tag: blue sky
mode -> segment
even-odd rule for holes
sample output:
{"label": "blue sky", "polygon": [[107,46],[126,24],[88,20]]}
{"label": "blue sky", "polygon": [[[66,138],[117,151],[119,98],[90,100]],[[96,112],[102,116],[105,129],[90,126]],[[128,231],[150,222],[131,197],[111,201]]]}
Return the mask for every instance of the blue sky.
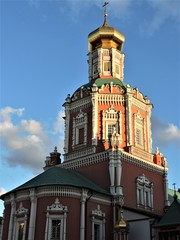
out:
{"label": "blue sky", "polygon": [[[1,138],[0,147],[0,194],[10,190],[30,179],[37,174],[42,172],[46,156],[57,146],[59,151],[63,154],[64,123],[62,119],[63,113],[63,104],[67,95],[72,93],[80,86],[88,82],[88,67],[87,63],[88,43],[88,34],[95,29],[103,24],[103,1],[69,0],[31,0],[17,1],[0,0],[0,7],[0,37],[0,134]],[[170,189],[175,181],[180,188],[180,67],[180,0],[110,0],[108,7],[108,19],[109,25],[115,27],[124,34],[126,39],[124,47],[125,59],[125,77],[124,82],[138,88],[143,94],[148,96],[154,106],[152,110],[153,153],[157,145],[161,153],[167,158],[169,170],[168,178]],[[0,215],[2,215],[3,204],[0,200]]]}

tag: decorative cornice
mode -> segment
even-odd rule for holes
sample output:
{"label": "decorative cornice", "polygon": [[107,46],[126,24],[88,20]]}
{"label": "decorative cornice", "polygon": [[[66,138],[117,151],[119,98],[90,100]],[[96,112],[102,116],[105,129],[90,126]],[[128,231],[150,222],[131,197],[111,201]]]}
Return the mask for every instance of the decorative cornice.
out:
{"label": "decorative cornice", "polygon": [[[111,148],[110,150],[99,153],[93,154],[89,156],[76,159],[71,161],[67,161],[57,166],[64,168],[71,169],[76,169],[81,167],[90,165],[104,161],[108,159],[109,159],[109,151],[113,151],[112,150]],[[167,171],[167,168],[158,165],[150,161],[145,160],[139,157],[137,157],[131,154],[126,152],[123,150],[121,150],[122,154],[122,156],[121,156],[124,161],[130,162],[135,165],[151,171],[156,172],[163,174],[164,174],[164,171]]]}
{"label": "decorative cornice", "polygon": [[70,108],[70,111],[78,111],[83,108],[88,107],[91,105],[91,96],[86,97],[81,99],[76,100],[78,101],[71,102],[69,110]]}
{"label": "decorative cornice", "polygon": [[82,157],[96,153],[96,147],[94,146],[90,146],[92,147],[87,147],[83,149],[81,149],[77,151],[73,151],[72,153],[64,154],[64,163],[68,161],[70,161],[78,158],[78,159]]}
{"label": "decorative cornice", "polygon": [[145,111],[147,111],[148,110],[149,112],[149,108],[150,104],[146,105],[148,104],[145,102],[143,104],[143,102],[139,100],[134,97],[132,97],[132,104],[141,109]]}
{"label": "decorative cornice", "polygon": [[100,162],[104,161],[108,159],[108,152],[104,151],[106,152],[104,152],[93,154],[92,155],[85,157],[81,157],[79,160],[79,158],[74,160],[63,162],[62,164],[58,165],[57,166],[68,169],[75,169],[81,167],[86,166]]}

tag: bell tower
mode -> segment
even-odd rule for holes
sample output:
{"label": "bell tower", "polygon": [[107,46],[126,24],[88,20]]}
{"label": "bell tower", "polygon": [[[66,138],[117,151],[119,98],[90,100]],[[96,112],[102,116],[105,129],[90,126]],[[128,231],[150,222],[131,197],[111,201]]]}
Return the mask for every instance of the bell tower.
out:
{"label": "bell tower", "polygon": [[[104,5],[105,9],[104,14],[104,22],[102,26],[91,32],[88,36],[88,59],[89,81],[76,89],[72,95],[68,94],[63,105],[65,109],[64,161],[59,166],[80,172],[105,189],[112,195],[113,201],[113,213],[114,223],[119,220],[118,209],[126,195],[126,198],[123,204],[129,208],[152,212],[162,211],[163,202],[168,202],[167,195],[167,166],[165,157],[157,149],[155,154],[152,153],[151,112],[153,106],[148,98],[140,92],[138,88],[134,88],[124,81],[124,58],[123,47],[125,40],[124,34],[109,25],[107,20],[106,5]],[[161,197],[154,199],[156,195]]]}
{"label": "bell tower", "polygon": [[[89,82],[78,88],[71,97],[69,93],[63,106],[65,107],[65,139],[64,150],[65,161],[72,159],[72,156],[83,156],[89,153],[96,153],[105,151],[111,148],[115,149],[119,149],[153,163],[151,127],[151,110],[153,106],[148,98],[141,93],[137,88],[133,88],[128,84],[124,83],[124,58],[123,47],[125,40],[125,36],[119,31],[108,25],[106,7],[107,3],[104,4],[104,22],[102,26],[91,32],[88,36],[88,51]],[[161,165],[161,160],[157,162]]]}

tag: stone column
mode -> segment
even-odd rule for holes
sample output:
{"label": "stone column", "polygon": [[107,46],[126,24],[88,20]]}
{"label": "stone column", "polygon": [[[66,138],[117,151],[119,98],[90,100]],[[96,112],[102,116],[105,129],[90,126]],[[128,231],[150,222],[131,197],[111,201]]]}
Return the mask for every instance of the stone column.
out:
{"label": "stone column", "polygon": [[80,224],[80,240],[85,240],[85,204],[87,197],[87,191],[83,189],[82,191],[81,198],[81,209]]}
{"label": "stone column", "polygon": [[30,218],[29,229],[28,240],[34,240],[35,224],[36,217],[36,213],[37,201],[35,191],[34,189],[30,189],[30,195],[31,205]]}
{"label": "stone column", "polygon": [[66,240],[66,225],[67,213],[65,211],[64,216],[64,222],[63,229],[64,227],[63,232],[63,240]]}
{"label": "stone column", "polygon": [[13,231],[14,221],[15,207],[15,205],[14,194],[11,194],[10,198],[11,196],[11,211],[9,225],[8,236],[8,240],[11,240],[12,238]]}
{"label": "stone column", "polygon": [[25,240],[26,234],[27,225],[27,221],[28,217],[26,213],[24,219],[24,223],[23,236],[23,240]]}

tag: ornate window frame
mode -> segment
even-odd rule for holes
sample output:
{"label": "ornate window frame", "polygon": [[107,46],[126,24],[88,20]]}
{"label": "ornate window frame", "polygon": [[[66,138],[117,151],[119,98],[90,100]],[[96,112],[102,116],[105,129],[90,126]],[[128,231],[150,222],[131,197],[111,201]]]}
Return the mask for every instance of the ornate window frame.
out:
{"label": "ornate window frame", "polygon": [[143,208],[151,210],[153,210],[153,183],[148,180],[148,178],[146,178],[144,174],[141,175],[136,178],[137,200],[137,205],[139,208]]}
{"label": "ornate window frame", "polygon": [[[72,141],[72,145],[73,149],[77,146],[82,145],[83,145],[83,146],[87,144],[87,131],[88,117],[87,113],[82,112],[82,110],[80,110],[79,114],[75,117],[73,119],[73,128]],[[83,143],[79,143],[79,133],[80,129],[84,128],[82,129],[84,129],[84,136]]]}
{"label": "ornate window frame", "polygon": [[56,198],[54,203],[52,205],[48,206],[47,205],[46,221],[45,238],[45,240],[52,240],[57,238],[52,238],[52,228],[53,220],[57,220],[60,221],[60,236],[59,240],[66,240],[66,225],[67,213],[68,211],[67,206],[62,205],[59,200],[60,199]]}
{"label": "ornate window frame", "polygon": [[[100,206],[101,205],[97,205],[97,208],[96,209],[91,211],[92,230],[92,240],[96,240],[94,239],[100,240],[105,239],[105,213],[101,211]],[[96,232],[97,231],[99,232]],[[98,235],[95,235],[96,234]]]}
{"label": "ornate window frame", "polygon": [[[27,224],[28,214],[29,210],[23,207],[22,201],[21,203],[20,201],[19,208],[16,210],[15,215],[14,228],[14,232],[15,240],[21,239],[24,240],[26,239]],[[22,235],[20,239],[20,234]]]}
{"label": "ornate window frame", "polygon": [[122,122],[121,111],[117,111],[111,106],[110,108],[105,111],[104,109],[102,112],[102,140],[107,141],[109,141],[110,140],[109,131],[108,132],[109,126],[115,125],[114,126],[114,132],[111,133],[118,133],[120,136],[120,140],[122,143]]}
{"label": "ornate window frame", "polygon": [[134,137],[135,145],[136,146],[140,147],[144,149],[145,149],[145,133],[144,135],[145,124],[144,119],[140,116],[139,112],[138,114],[134,114],[134,124],[135,128],[134,128],[135,130],[134,131],[135,139]]}

